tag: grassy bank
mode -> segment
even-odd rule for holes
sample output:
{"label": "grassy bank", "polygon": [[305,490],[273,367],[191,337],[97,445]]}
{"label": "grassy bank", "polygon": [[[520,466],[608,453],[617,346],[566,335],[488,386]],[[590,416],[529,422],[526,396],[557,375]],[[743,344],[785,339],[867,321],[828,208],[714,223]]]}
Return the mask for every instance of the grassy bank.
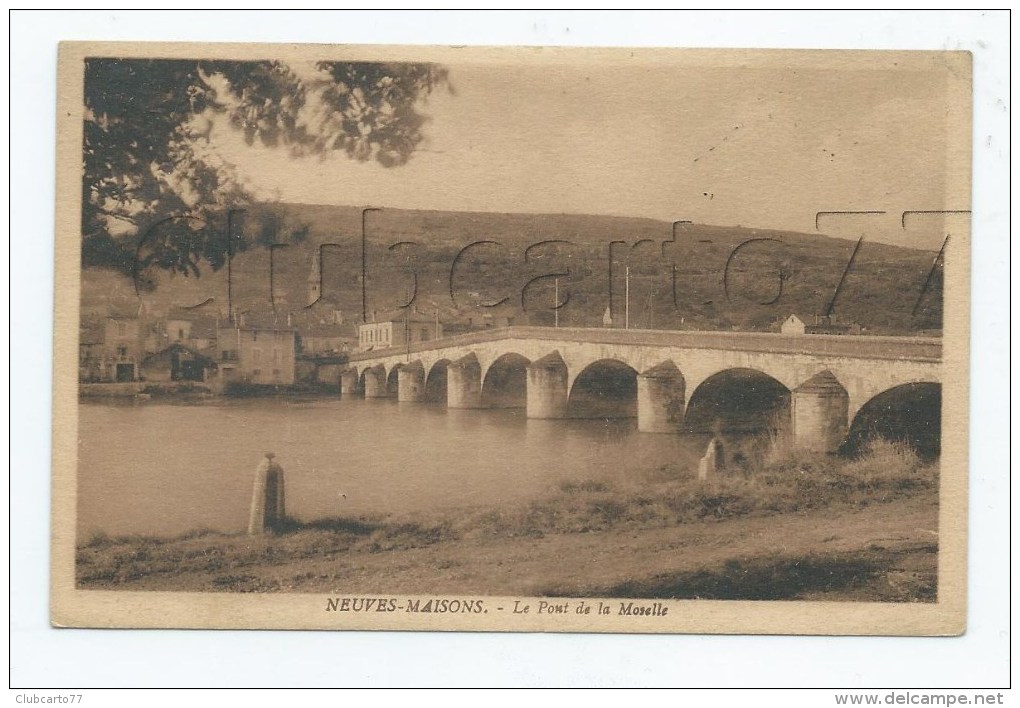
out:
{"label": "grassy bank", "polygon": [[723,520],[742,517],[808,512],[834,507],[862,507],[918,493],[935,492],[938,486],[938,465],[924,465],[907,446],[882,441],[873,444],[856,460],[844,460],[824,455],[781,455],[745,467],[737,466],[701,482],[690,472],[675,473],[667,467],[659,471],[666,479],[624,486],[591,481],[561,484],[553,494],[513,509],[480,511],[450,527],[457,536],[488,536],[495,537],[540,536],[550,533],[581,533],[625,527],[638,528],[669,526],[704,520]]}
{"label": "grassy bank", "polygon": [[[906,447],[882,442],[856,460],[808,456],[772,457],[701,482],[689,473],[663,469],[639,484],[613,485],[594,481],[563,483],[541,498],[506,508],[479,508],[411,517],[344,518],[286,522],[273,535],[261,538],[198,531],[177,538],[94,537],[79,545],[77,556],[78,583],[84,588],[183,588],[208,590],[263,591],[329,587],[360,563],[376,568],[383,590],[401,571],[411,578],[452,569],[469,577],[485,563],[513,563],[514,554],[547,554],[551,566],[530,580],[542,594],[580,594],[665,597],[734,597],[772,599],[863,587],[893,566],[905,564],[906,590],[893,593],[892,599],[930,599],[934,596],[935,516],[938,481],[937,465],[923,464]],[[598,538],[590,552],[596,554],[638,542],[639,553],[649,554],[640,575],[626,576],[617,583],[569,581],[556,568],[572,544]],[[804,542],[798,554],[783,553],[794,541],[784,537],[780,545],[752,550],[746,535],[774,531],[777,518],[797,520]],[[661,557],[648,549],[680,532],[691,537],[691,554],[678,572],[667,572]],[[894,544],[869,542],[868,528],[879,528],[887,517],[904,517],[907,510],[917,515],[916,526],[898,532]],[[840,534],[816,535],[838,515],[863,528],[834,554],[819,544]],[[729,533],[734,531],[727,550],[712,547],[712,541]],[[890,600],[885,583],[869,593]],[[423,583],[418,592],[437,591]],[[478,587],[476,593],[493,592],[489,587]]]}

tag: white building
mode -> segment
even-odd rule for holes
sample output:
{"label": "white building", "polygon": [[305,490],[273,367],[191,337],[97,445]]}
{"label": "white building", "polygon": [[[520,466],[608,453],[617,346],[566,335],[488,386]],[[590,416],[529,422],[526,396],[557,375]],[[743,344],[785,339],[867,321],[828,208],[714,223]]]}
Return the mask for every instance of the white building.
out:
{"label": "white building", "polygon": [[359,350],[364,351],[406,346],[406,344],[429,341],[443,336],[443,329],[441,324],[433,319],[424,318],[419,315],[409,314],[405,317],[399,316],[377,322],[366,323],[359,326],[358,335],[358,344]]}
{"label": "white building", "polygon": [[798,317],[794,314],[791,314],[782,324],[780,328],[781,333],[785,335],[801,335],[805,334],[805,323]]}

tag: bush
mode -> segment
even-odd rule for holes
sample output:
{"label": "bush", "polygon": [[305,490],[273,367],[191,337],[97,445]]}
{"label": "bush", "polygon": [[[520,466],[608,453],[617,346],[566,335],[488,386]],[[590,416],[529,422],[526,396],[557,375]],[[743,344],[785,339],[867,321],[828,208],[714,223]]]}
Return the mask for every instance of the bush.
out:
{"label": "bush", "polygon": [[861,477],[889,477],[908,476],[917,472],[922,466],[921,460],[915,450],[904,441],[893,441],[882,438],[873,438],[866,443],[857,457],[844,465],[843,469],[845,473]]}
{"label": "bush", "polygon": [[560,483],[559,487],[560,491],[567,494],[574,493],[602,493],[608,491],[609,487],[606,483],[590,480],[585,480],[580,482],[566,481]]}
{"label": "bush", "polygon": [[101,548],[106,547],[114,543],[113,539],[110,538],[108,534],[102,531],[99,531],[92,534],[86,542],[81,545],[85,548]]}

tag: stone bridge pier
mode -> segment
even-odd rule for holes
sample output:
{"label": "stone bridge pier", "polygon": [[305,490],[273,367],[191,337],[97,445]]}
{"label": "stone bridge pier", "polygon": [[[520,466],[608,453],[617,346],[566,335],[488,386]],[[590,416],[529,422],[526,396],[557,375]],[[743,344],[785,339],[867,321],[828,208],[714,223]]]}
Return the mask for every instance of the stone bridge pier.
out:
{"label": "stone bridge pier", "polygon": [[685,381],[679,369],[672,362],[666,361],[637,376],[637,406],[638,428],[641,432],[664,433],[674,433],[679,431],[684,421],[686,405],[685,394]]}
{"label": "stone bridge pier", "polygon": [[831,372],[824,371],[815,375],[793,390],[791,396],[791,418],[794,446],[800,449],[824,453],[835,452],[846,438],[849,431],[849,397],[847,392]]}
{"label": "stone bridge pier", "polygon": [[387,378],[385,369],[381,364],[364,371],[364,396],[366,399],[375,398],[383,398],[387,396]]}
{"label": "stone bridge pier", "polygon": [[448,365],[447,372],[447,407],[453,409],[469,409],[482,407],[482,388],[481,367],[477,358],[472,353]]}
{"label": "stone bridge pier", "polygon": [[526,410],[528,418],[543,419],[565,418],[567,414],[568,392],[568,373],[566,365],[558,354],[554,353],[533,362],[527,369],[527,395]]}
{"label": "stone bridge pier", "polygon": [[399,402],[420,402],[424,400],[425,384],[424,367],[417,361],[410,364],[401,366],[398,371],[398,393],[397,397]]}
{"label": "stone bridge pier", "polygon": [[357,370],[353,369],[346,369],[340,373],[340,391],[341,397],[353,397],[359,393],[359,378]]}

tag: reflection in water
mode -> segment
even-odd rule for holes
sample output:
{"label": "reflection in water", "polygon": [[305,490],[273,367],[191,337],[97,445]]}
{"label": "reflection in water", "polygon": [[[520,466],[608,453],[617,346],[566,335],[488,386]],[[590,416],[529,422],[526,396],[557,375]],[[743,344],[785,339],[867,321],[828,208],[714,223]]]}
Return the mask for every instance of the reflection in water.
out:
{"label": "reflection in water", "polygon": [[166,404],[116,405],[80,404],[78,507],[78,529],[83,538],[100,531],[110,534],[174,534],[197,528],[238,531],[245,527],[254,471],[265,451],[273,451],[285,471],[288,513],[304,520],[327,516],[421,513],[458,507],[500,505],[538,496],[566,481],[626,482],[663,466],[691,468],[704,449],[705,437],[637,433],[635,420],[526,420],[524,410],[447,410],[442,407],[383,400],[318,400],[309,402],[263,399],[188,405]]}

